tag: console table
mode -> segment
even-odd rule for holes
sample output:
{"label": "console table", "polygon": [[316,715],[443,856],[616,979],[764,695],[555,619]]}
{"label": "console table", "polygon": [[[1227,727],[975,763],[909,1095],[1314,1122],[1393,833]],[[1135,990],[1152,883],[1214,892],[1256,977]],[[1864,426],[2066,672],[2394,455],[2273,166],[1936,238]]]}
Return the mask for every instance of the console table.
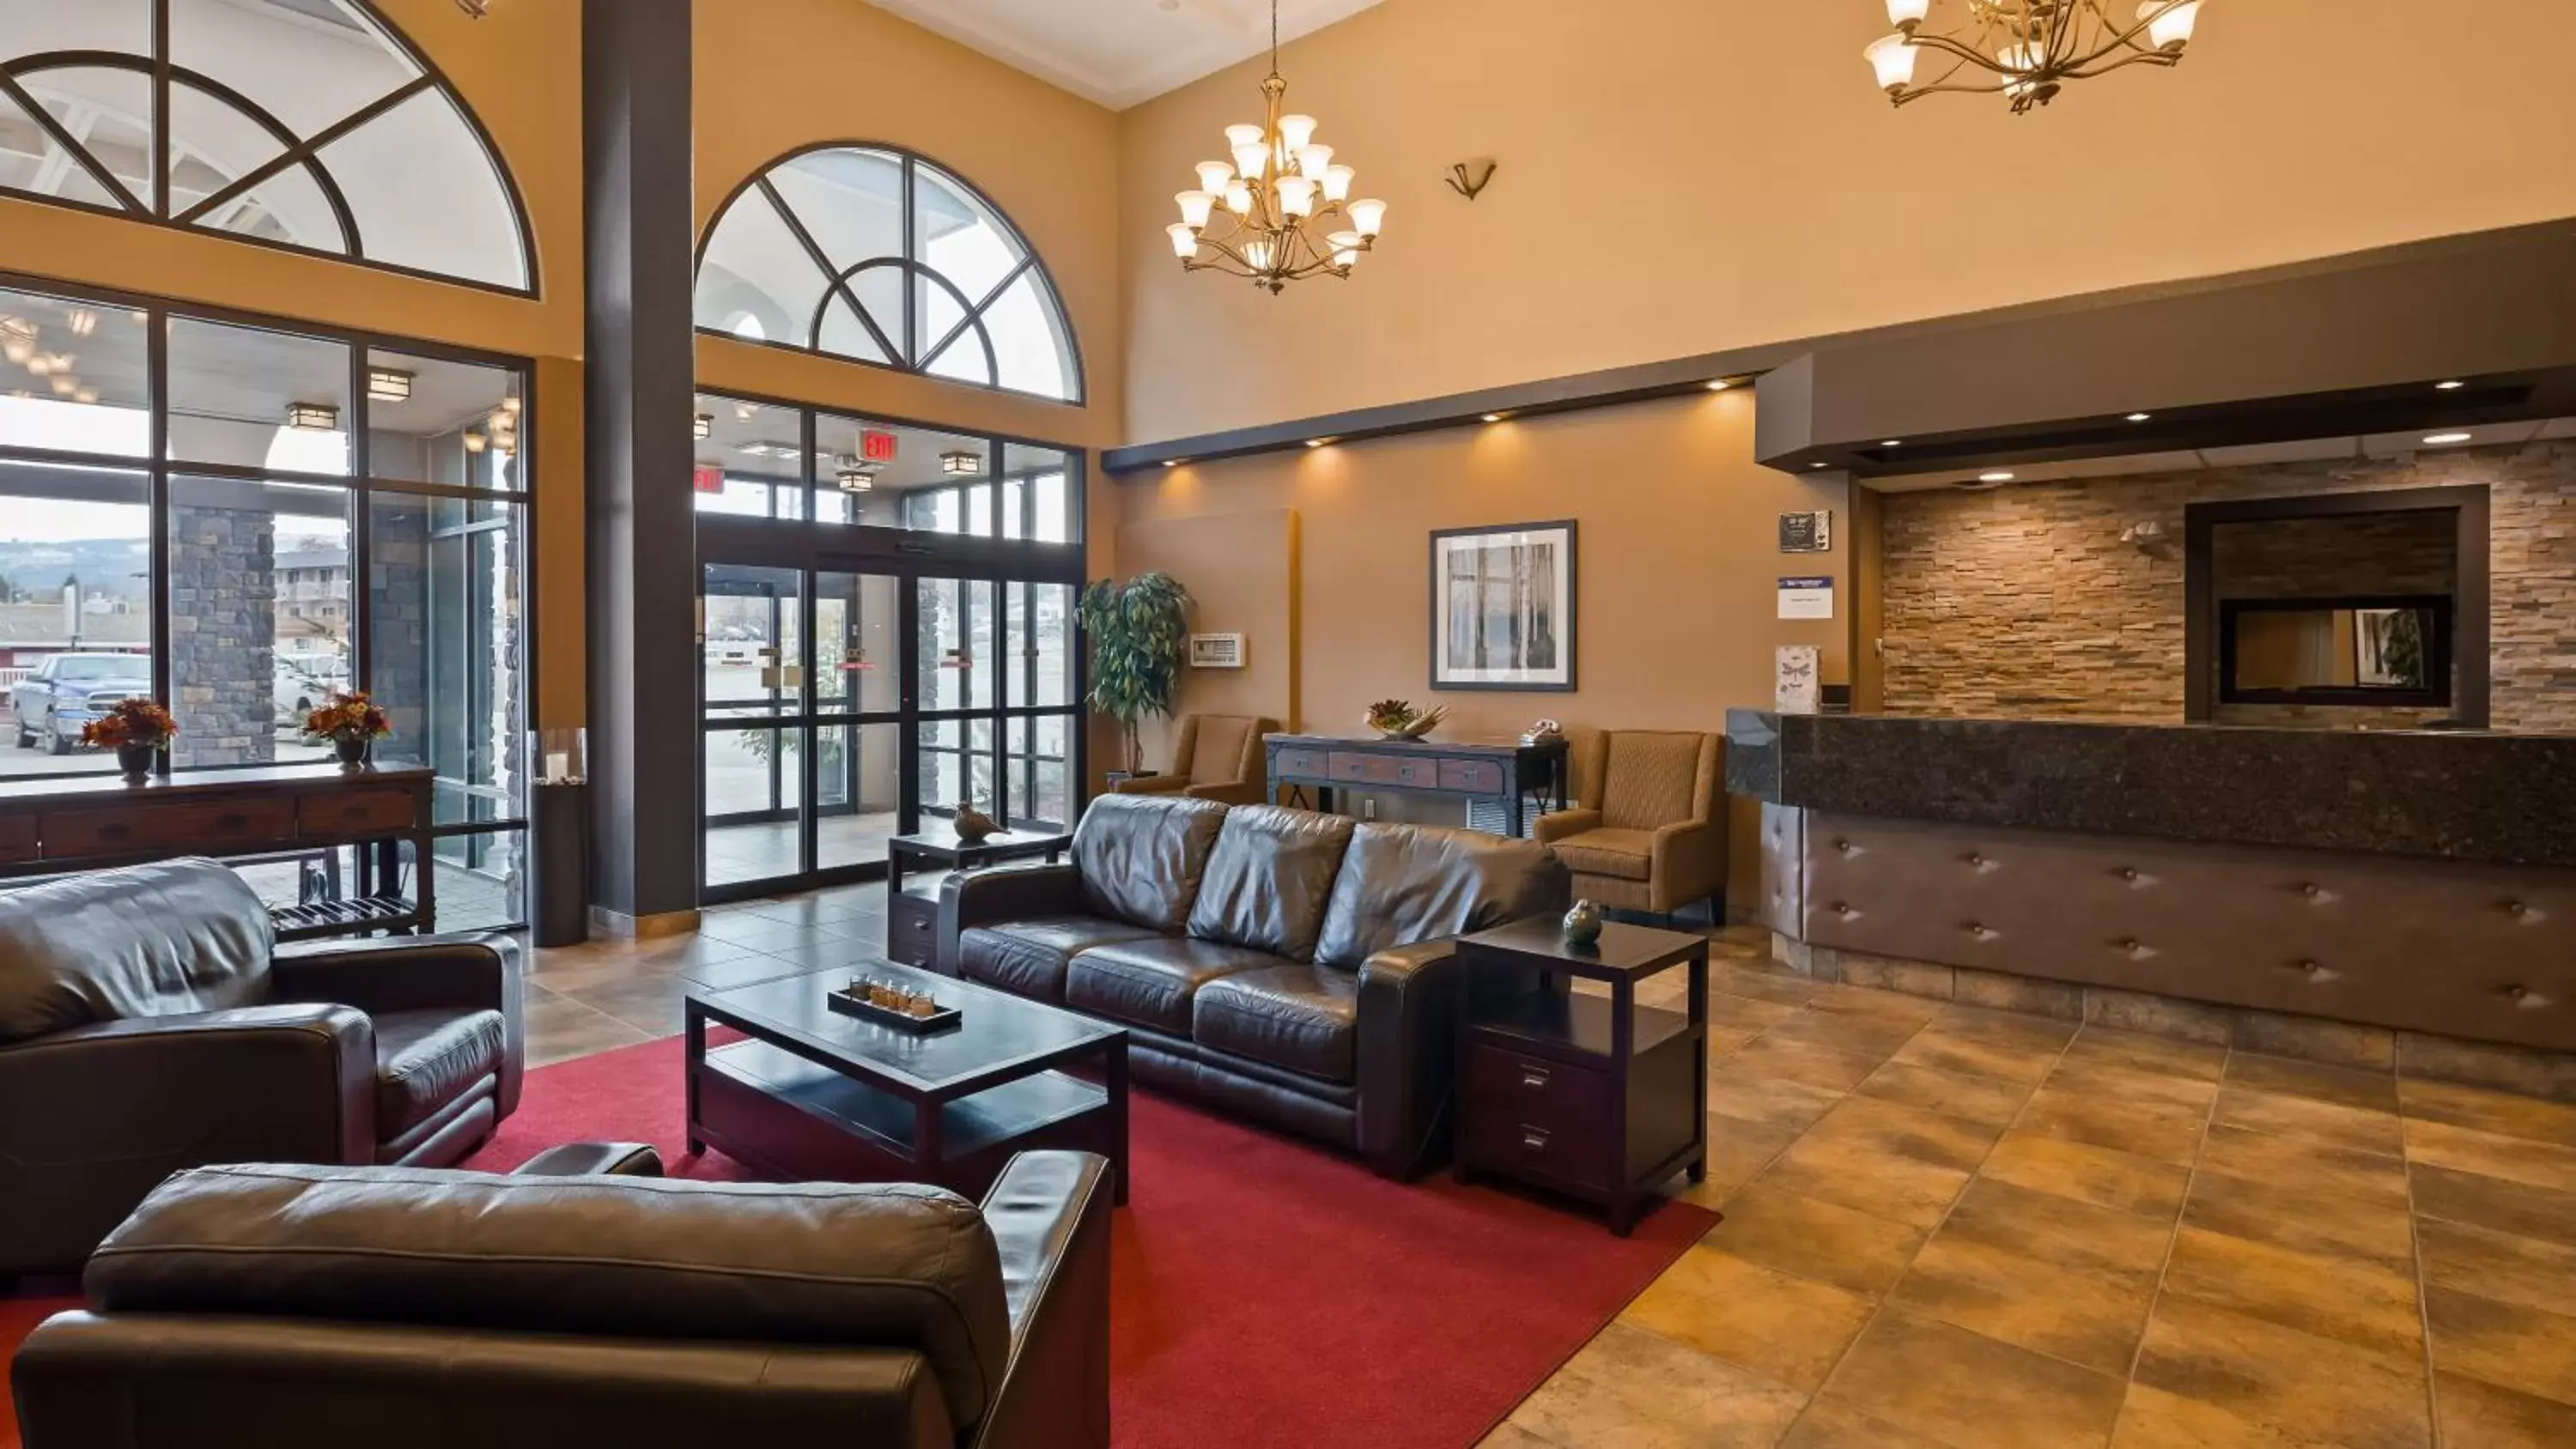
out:
{"label": "console table", "polygon": [[1332,789],[1339,787],[1421,794],[1500,804],[1508,821],[1507,835],[1524,834],[1527,802],[1532,794],[1552,796],[1552,809],[1567,808],[1568,746],[1562,738],[1543,744],[1496,741],[1401,740],[1274,733],[1264,735],[1268,794],[1273,801],[1282,786],[1316,786],[1319,808],[1329,810]]}
{"label": "console table", "polygon": [[[359,892],[351,899],[272,909],[280,941],[372,930],[429,931],[435,917],[431,793],[434,771],[425,767],[334,769],[268,767],[180,773],[130,784],[115,776],[40,778],[0,783],[0,879],[60,874],[189,856],[236,857],[361,846]],[[402,846],[412,845],[412,894],[402,895]]]}

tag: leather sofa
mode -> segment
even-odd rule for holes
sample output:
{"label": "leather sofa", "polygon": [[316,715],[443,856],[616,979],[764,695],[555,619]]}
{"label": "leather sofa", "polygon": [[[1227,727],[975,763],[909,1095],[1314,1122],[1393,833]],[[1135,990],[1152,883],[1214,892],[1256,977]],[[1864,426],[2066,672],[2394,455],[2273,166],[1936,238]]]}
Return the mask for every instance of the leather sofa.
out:
{"label": "leather sofa", "polygon": [[1445,1143],[1451,1114],[1454,1041],[1462,984],[1453,938],[1568,904],[1568,873],[1541,844],[1476,831],[1355,821],[1345,816],[1163,796],[1106,795],[1090,803],[1064,864],[954,874],[943,884],[937,970],[1124,1025],[1136,1080],[1359,1153],[1380,1174],[1401,1179],[1421,1170]]}
{"label": "leather sofa", "polygon": [[1111,782],[1113,793],[1138,794],[1174,793],[1233,804],[1262,804],[1267,790],[1263,735],[1278,728],[1275,721],[1260,717],[1192,714],[1181,717],[1171,767],[1165,774],[1128,777]]}
{"label": "leather sofa", "polygon": [[525,1053],[517,946],[505,937],[405,938],[276,946],[266,908],[238,874],[206,860],[183,860],[84,875],[0,893],[0,1204],[0,1276],[72,1268],[164,1177],[180,1169],[228,1160],[444,1166],[471,1153],[517,1105]]}
{"label": "leather sofa", "polygon": [[1533,826],[1537,838],[1551,845],[1574,873],[1574,892],[1607,906],[1671,917],[1679,906],[1705,901],[1711,924],[1724,924],[1729,828],[1722,785],[1723,736],[1698,732],[1601,731],[1581,740],[1574,762],[1576,808],[1541,816]]}
{"label": "leather sofa", "polygon": [[156,1189],[92,1256],[83,1279],[89,1309],[53,1316],[28,1338],[13,1366],[17,1410],[28,1449],[247,1449],[348,1438],[382,1449],[558,1449],[565,1445],[823,1444],[916,1449],[1104,1449],[1109,1441],[1110,1184],[1104,1159],[1073,1153],[1024,1153],[1009,1163],[981,1207],[936,1188],[907,1185],[698,1183],[643,1176],[536,1177],[406,1169],[255,1165],[189,1170]]}

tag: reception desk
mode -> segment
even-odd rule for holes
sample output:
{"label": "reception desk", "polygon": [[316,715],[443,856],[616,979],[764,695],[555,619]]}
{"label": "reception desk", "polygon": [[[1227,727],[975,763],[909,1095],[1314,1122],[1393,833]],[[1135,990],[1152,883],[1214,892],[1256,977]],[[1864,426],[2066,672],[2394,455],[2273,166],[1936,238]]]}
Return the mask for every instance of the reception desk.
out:
{"label": "reception desk", "polygon": [[1732,711],[1728,723],[1728,788],[1762,802],[1762,914],[1783,957],[1819,975],[2376,1067],[2411,1054],[2418,1070],[2576,1096],[2576,1031],[2576,737],[1828,716]]}

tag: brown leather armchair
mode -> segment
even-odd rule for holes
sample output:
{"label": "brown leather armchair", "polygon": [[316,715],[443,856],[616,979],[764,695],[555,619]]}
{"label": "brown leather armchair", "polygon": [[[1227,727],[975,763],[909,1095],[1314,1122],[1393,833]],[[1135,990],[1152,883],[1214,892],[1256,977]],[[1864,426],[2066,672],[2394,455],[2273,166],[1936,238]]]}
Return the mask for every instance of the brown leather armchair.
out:
{"label": "brown leather armchair", "polygon": [[1576,808],[1540,816],[1534,831],[1574,872],[1574,893],[1612,907],[1670,915],[1681,905],[1706,900],[1713,924],[1723,924],[1729,837],[1721,787],[1723,736],[1698,732],[1605,731],[1580,741],[1575,760]]}
{"label": "brown leather armchair", "polygon": [[1132,794],[1178,794],[1232,804],[1262,804],[1267,785],[1262,736],[1279,728],[1275,721],[1260,717],[1189,714],[1181,717],[1171,770],[1165,773],[1113,782],[1112,792]]}
{"label": "brown leather armchair", "polygon": [[54,1316],[31,1334],[13,1364],[17,1412],[30,1448],[117,1443],[136,1449],[265,1449],[336,1424],[376,1449],[554,1449],[567,1444],[697,1447],[722,1442],[835,1444],[861,1449],[1107,1449],[1111,1189],[1101,1157],[1040,1151],[1014,1157],[981,1205],[920,1185],[690,1183],[649,1176],[502,1176],[458,1171],[253,1165],[186,1171],[155,1190],[90,1260],[83,1280],[89,1308]]}
{"label": "brown leather armchair", "polygon": [[266,908],[238,874],[207,860],[182,860],[75,877],[0,893],[0,1204],[0,1276],[74,1267],[168,1173],[201,1164],[250,1160],[443,1166],[471,1153],[517,1105],[525,1057],[518,946],[506,937],[405,938],[276,946]]}

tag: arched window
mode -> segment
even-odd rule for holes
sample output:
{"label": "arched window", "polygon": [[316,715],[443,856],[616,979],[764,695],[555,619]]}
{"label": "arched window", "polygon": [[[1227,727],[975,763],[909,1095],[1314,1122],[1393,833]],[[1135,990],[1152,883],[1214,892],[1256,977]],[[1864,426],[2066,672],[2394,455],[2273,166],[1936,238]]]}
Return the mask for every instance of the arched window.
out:
{"label": "arched window", "polygon": [[969,184],[925,159],[886,148],[832,145],[800,150],[765,169],[728,199],[702,242],[695,293],[696,326],[708,332],[1053,399],[1079,401],[1082,371],[1070,329],[1044,265],[998,210]]}
{"label": "arched window", "polygon": [[527,228],[519,199],[488,140],[444,82],[396,30],[360,0],[0,0],[0,191],[527,294],[534,290]]}

